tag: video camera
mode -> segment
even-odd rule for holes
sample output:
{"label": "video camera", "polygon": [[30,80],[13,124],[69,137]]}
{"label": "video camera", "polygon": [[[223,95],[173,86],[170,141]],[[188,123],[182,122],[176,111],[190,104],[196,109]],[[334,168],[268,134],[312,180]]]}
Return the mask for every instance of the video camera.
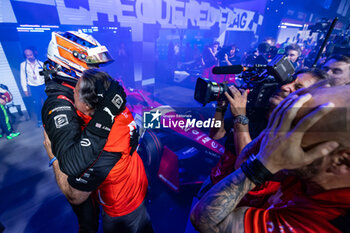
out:
{"label": "video camera", "polygon": [[279,50],[275,47],[277,46],[272,46],[266,42],[263,42],[259,44],[258,49],[259,53],[263,55],[264,56],[266,60],[270,60],[275,57],[278,53]]}
{"label": "video camera", "polygon": [[308,28],[309,31],[310,29],[309,36],[310,36],[314,33],[318,33],[322,34],[327,33],[327,32],[329,28],[331,23],[327,21],[329,20],[325,18],[322,18],[321,21],[313,25],[309,25]]}
{"label": "video camera", "polygon": [[[253,107],[264,107],[271,95],[275,93],[278,88],[282,85],[293,81],[293,76],[295,69],[292,63],[283,55],[278,55],[273,58],[273,60],[266,65],[255,65],[251,67],[244,67],[240,65],[217,67],[213,67],[213,74],[238,74],[242,81],[242,85],[237,88],[251,89],[248,98],[249,105]],[[231,93],[228,90],[229,85],[225,83],[216,83],[206,79],[198,78],[196,84],[194,98],[204,106],[208,103],[214,101],[226,100],[225,92]]]}

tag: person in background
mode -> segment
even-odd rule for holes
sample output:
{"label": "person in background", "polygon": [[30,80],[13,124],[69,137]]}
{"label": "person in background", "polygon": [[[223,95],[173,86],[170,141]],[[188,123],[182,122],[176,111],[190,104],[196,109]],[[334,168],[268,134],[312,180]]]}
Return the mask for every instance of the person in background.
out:
{"label": "person in background", "polygon": [[121,42],[117,50],[116,63],[117,71],[118,79],[125,80],[130,80],[131,78],[131,62],[131,58],[132,58],[126,45],[124,42]]}
{"label": "person in background", "polygon": [[201,58],[202,55],[200,49],[199,49],[197,44],[195,44],[197,43],[193,44],[193,60],[197,61],[197,60]]}
{"label": "person in background", "polygon": [[350,83],[350,58],[349,56],[338,54],[340,55],[335,55],[330,57],[325,63],[322,67],[323,70],[326,71],[333,81],[332,85],[345,85]]}
{"label": "person in background", "polygon": [[237,65],[241,64],[241,57],[240,57],[237,55],[238,49],[236,45],[232,45],[222,49],[224,53],[224,60],[220,60],[220,66],[224,66]]}
{"label": "person in background", "polygon": [[203,74],[202,72],[202,77],[203,77],[216,81],[216,74],[215,76],[212,72],[212,69],[213,67],[218,65],[219,64],[219,60],[217,57],[217,56],[219,49],[219,42],[215,41],[214,43],[210,45],[203,49],[202,58],[202,63],[204,67]]}
{"label": "person in background", "polygon": [[276,40],[272,37],[266,37],[264,40],[264,42],[268,43],[270,46],[276,46]]}
{"label": "person in background", "polygon": [[26,60],[21,63],[20,68],[20,75],[21,85],[24,93],[27,97],[31,95],[33,99],[34,104],[34,108],[37,118],[37,123],[38,127],[42,127],[41,109],[46,98],[45,91],[45,80],[43,76],[38,73],[43,70],[43,62],[39,61],[36,57],[38,52],[33,47],[29,47],[24,50],[24,56]]}
{"label": "person in background", "polygon": [[252,51],[252,52],[246,59],[245,64],[250,66],[258,64],[268,64],[268,63],[271,59],[270,55],[271,47],[267,42],[263,42],[259,44],[257,50],[256,49]]}
{"label": "person in background", "polygon": [[204,65],[206,68],[210,68],[218,64],[218,59],[216,56],[219,50],[219,42],[215,41],[215,42],[203,50],[203,59]]}
{"label": "person in background", "polygon": [[285,54],[290,61],[293,65],[296,71],[297,70],[300,68],[300,62],[299,64],[298,60],[301,54],[301,50],[299,46],[300,45],[295,44],[291,44],[285,47]]}
{"label": "person in background", "polygon": [[14,132],[14,130],[6,108],[5,107],[6,104],[10,102],[13,98],[11,93],[9,91],[7,86],[3,84],[0,84],[0,127],[2,131],[2,134],[0,134],[0,138],[2,138],[3,134],[8,135],[5,137],[9,140],[10,140],[20,135],[20,132]]}
{"label": "person in background", "polygon": [[181,59],[180,48],[180,44],[176,42],[177,43],[173,43],[171,40],[168,45],[168,65],[172,71],[172,72],[176,70]]}
{"label": "person in background", "polygon": [[194,59],[194,55],[193,48],[192,48],[190,43],[188,42],[187,41],[184,53],[184,61],[186,62],[193,61]]}
{"label": "person in background", "polygon": [[289,43],[290,37],[287,37],[285,41],[281,44],[282,49],[283,48],[287,47],[290,43],[290,41]]}

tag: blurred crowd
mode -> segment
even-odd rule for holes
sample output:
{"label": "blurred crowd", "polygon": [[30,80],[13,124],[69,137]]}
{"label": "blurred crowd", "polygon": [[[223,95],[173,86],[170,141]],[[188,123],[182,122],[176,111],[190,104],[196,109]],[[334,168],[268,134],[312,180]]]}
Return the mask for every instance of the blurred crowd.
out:
{"label": "blurred crowd", "polygon": [[[202,77],[218,82],[234,82],[234,75],[214,75],[211,70],[215,66],[226,66],[235,65],[252,66],[258,64],[268,64],[276,55],[281,54],[286,55],[295,68],[295,71],[314,67],[326,69],[332,73],[332,69],[327,69],[328,66],[324,66],[326,62],[334,55],[339,55],[339,51],[334,51],[335,41],[328,41],[327,45],[323,50],[320,57],[315,61],[318,50],[320,46],[320,42],[316,41],[311,37],[307,39],[301,39],[298,34],[291,43],[289,37],[282,43],[276,43],[276,39],[271,37],[267,37],[260,43],[255,45],[248,51],[242,51],[235,44],[227,45],[221,47],[219,42],[216,41],[211,44],[206,45],[201,51],[195,43],[193,47],[188,42],[184,48],[178,44],[169,43],[168,52],[168,61],[173,70],[186,70],[190,73],[194,70],[199,71]],[[345,53],[340,56],[346,56],[341,59],[337,56],[336,60],[341,60],[346,62],[346,58],[350,55]]]}

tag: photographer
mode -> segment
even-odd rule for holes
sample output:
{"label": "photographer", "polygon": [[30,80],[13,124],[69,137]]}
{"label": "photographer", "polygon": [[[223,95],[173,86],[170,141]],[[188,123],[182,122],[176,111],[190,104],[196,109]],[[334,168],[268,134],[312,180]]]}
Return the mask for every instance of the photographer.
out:
{"label": "photographer", "polygon": [[226,66],[237,65],[241,64],[241,57],[240,57],[237,55],[238,49],[236,45],[232,45],[222,49],[219,53],[218,56],[220,60],[219,65],[222,66]]}
{"label": "photographer", "polygon": [[[252,155],[248,162],[243,163],[241,167],[212,188],[197,204],[193,209],[191,215],[192,222],[199,232],[232,232],[261,233],[282,231],[295,232],[346,232],[348,228],[350,200],[350,182],[349,129],[338,130],[350,122],[344,111],[344,107],[349,108],[350,86],[329,87],[303,91],[313,93],[304,95],[300,92],[285,99],[273,113],[269,121],[268,127],[261,135],[261,144],[257,151],[257,156]],[[261,187],[276,173],[282,170],[286,171],[288,175],[277,190],[262,189],[261,193],[265,193],[265,199],[250,199],[242,203],[246,193],[256,186]],[[346,121],[339,121],[339,115]]]}
{"label": "photographer", "polygon": [[[246,116],[246,107],[248,94],[247,90],[243,91],[239,91],[233,85],[230,88],[231,95],[225,93],[227,99],[230,106],[230,111],[232,115],[225,120],[224,117],[227,107],[227,102],[219,102],[214,117],[214,119],[222,121],[221,128],[217,129],[211,129],[209,136],[217,141],[225,136],[226,136],[225,148],[226,150],[216,166],[212,169],[211,176],[211,180],[214,184],[220,181],[224,177],[232,172],[237,159],[236,155],[239,155],[245,146],[252,141],[249,129],[249,120]],[[294,81],[285,85],[281,86],[280,90],[269,99],[270,108],[270,112],[277,107],[278,104],[290,94],[299,89],[308,87],[320,80],[327,79],[327,74],[321,70],[315,69],[309,69],[305,70],[302,70],[294,74]],[[265,121],[264,116],[262,116],[261,121]]]}
{"label": "photographer", "polygon": [[259,44],[257,50],[255,49],[246,59],[244,63],[247,65],[251,65],[250,66],[258,64],[268,64],[268,63],[271,58],[270,54],[271,48],[270,44],[267,43],[267,42],[263,42]]}

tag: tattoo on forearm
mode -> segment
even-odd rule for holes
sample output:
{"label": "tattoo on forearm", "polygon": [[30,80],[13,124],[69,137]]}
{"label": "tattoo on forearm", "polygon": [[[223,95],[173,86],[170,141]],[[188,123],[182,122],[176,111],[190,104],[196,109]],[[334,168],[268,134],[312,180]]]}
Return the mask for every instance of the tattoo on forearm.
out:
{"label": "tattoo on forearm", "polygon": [[235,168],[239,168],[242,163],[247,160],[250,155],[258,153],[260,146],[260,140],[258,136],[257,138],[256,138],[248,143],[242,150],[240,154],[237,154],[237,156],[238,156],[235,164]]}
{"label": "tattoo on forearm", "polygon": [[[225,178],[206,193],[203,197],[197,204],[192,212],[192,216],[191,217],[194,224],[200,231],[207,232],[219,232],[220,229],[227,229],[227,224],[232,224],[234,221],[224,221],[226,217],[230,215],[233,212],[237,205],[246,193],[252,189],[255,185],[249,180],[246,177],[240,168],[230,175]],[[237,226],[232,226],[232,229]]]}

